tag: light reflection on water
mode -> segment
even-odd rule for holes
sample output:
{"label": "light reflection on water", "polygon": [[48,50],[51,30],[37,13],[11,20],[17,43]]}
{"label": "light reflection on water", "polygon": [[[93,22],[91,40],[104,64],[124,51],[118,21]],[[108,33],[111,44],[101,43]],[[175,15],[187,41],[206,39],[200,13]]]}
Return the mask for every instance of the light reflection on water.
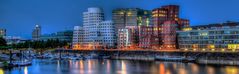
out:
{"label": "light reflection on water", "polygon": [[239,67],[237,66],[220,66],[200,65],[192,63],[184,63],[170,62],[150,61],[142,61],[122,60],[83,60],[75,61],[71,60],[67,61],[59,61],[39,60],[34,60],[33,65],[24,67],[20,67],[9,70],[0,68],[0,74],[238,74],[239,72]]}

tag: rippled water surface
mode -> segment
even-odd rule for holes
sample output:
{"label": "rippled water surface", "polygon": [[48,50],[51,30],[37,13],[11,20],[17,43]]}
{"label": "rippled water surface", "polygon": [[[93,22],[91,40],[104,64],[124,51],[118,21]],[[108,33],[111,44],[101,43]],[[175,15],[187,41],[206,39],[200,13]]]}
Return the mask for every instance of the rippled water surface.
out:
{"label": "rippled water surface", "polygon": [[4,69],[0,68],[0,74],[239,74],[239,66],[218,66],[204,65],[200,65],[192,63],[186,63],[170,62],[150,61],[142,61],[122,60],[85,60],[71,61],[73,60],[65,61],[60,61],[40,60],[34,60],[32,65],[30,66],[21,67],[10,69]]}

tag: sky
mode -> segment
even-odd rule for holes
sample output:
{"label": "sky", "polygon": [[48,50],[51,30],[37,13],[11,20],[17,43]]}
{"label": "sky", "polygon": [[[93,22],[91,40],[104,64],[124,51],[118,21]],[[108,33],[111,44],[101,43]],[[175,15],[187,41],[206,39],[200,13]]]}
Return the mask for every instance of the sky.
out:
{"label": "sky", "polygon": [[180,17],[182,18],[189,19],[192,26],[195,25],[201,25],[213,23],[221,23],[227,21],[239,21],[239,0],[0,0],[0,28],[3,28],[7,29],[7,36],[20,36],[24,38],[31,38],[31,34],[32,30],[36,24],[41,25],[43,34],[66,30],[72,30],[74,26],[82,25],[82,13],[87,10],[88,7],[101,7],[104,11],[106,20],[111,20],[111,15],[112,9],[119,8],[140,8],[144,9],[151,10],[155,8],[159,8],[160,6],[165,5],[171,4],[180,5]]}

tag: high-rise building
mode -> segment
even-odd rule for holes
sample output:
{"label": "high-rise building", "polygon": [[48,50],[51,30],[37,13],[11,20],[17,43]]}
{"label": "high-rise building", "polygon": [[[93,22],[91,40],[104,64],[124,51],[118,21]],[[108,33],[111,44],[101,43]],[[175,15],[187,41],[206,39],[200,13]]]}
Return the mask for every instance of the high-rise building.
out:
{"label": "high-rise building", "polygon": [[104,19],[104,15],[102,9],[93,7],[92,8],[88,8],[88,11],[84,12],[83,13],[83,21],[84,35],[85,33],[84,38],[84,45],[89,46],[93,46],[93,48],[98,47],[101,41],[99,39],[98,32],[99,34],[98,27],[101,21],[102,22]]}
{"label": "high-rise building", "polygon": [[[177,25],[175,29],[176,31],[176,29],[180,30],[186,27],[189,27],[189,20],[185,19],[183,19],[179,18],[179,6],[177,5],[165,5],[167,6],[163,6],[159,8],[157,8],[152,10],[152,20],[154,29],[153,30],[153,36],[151,37],[154,37],[153,41],[150,43],[152,43],[152,47],[156,49],[164,49],[168,50],[165,48],[165,44],[169,44],[164,40],[167,40],[168,38],[164,36],[164,31],[167,30],[171,30],[171,28],[175,27],[175,23]],[[173,33],[170,35],[175,36],[176,36],[176,33]],[[170,45],[166,47],[171,47],[171,45]],[[172,40],[174,41],[176,41],[177,40]],[[168,22],[171,21],[170,23]],[[174,43],[176,42],[172,42]],[[170,39],[171,40],[173,39]]]}
{"label": "high-rise building", "polygon": [[79,26],[75,26],[74,28],[73,35],[72,48],[76,50],[81,49],[85,48],[83,46],[84,32],[83,27]]}
{"label": "high-rise building", "polygon": [[[134,47],[134,46],[138,46],[139,42],[139,34],[140,26],[147,25],[147,26],[150,25],[151,11],[141,9],[137,8],[121,8],[113,10],[112,15],[113,20],[116,26],[116,29],[117,35],[122,35],[117,33],[119,32],[123,33],[123,31],[118,31],[124,29],[128,29],[128,33],[129,32],[131,36],[130,37],[130,43],[131,43],[130,45]],[[123,40],[120,40],[119,36],[117,36],[118,44],[119,46],[123,46],[122,45],[118,43],[125,43],[123,42],[118,42]],[[125,31],[124,33],[126,33]]]}
{"label": "high-rise building", "polygon": [[35,25],[35,27],[32,32],[32,40],[39,40],[41,35],[41,29],[40,25]]}
{"label": "high-rise building", "polygon": [[6,29],[0,29],[0,37],[6,37]]}

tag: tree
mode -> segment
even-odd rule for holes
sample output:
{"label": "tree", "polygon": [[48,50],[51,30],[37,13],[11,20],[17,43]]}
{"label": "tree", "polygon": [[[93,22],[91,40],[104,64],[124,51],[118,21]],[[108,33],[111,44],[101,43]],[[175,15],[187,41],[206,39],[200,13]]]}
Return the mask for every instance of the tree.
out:
{"label": "tree", "polygon": [[7,48],[7,43],[5,39],[1,37],[0,38],[0,49],[4,49]]}

